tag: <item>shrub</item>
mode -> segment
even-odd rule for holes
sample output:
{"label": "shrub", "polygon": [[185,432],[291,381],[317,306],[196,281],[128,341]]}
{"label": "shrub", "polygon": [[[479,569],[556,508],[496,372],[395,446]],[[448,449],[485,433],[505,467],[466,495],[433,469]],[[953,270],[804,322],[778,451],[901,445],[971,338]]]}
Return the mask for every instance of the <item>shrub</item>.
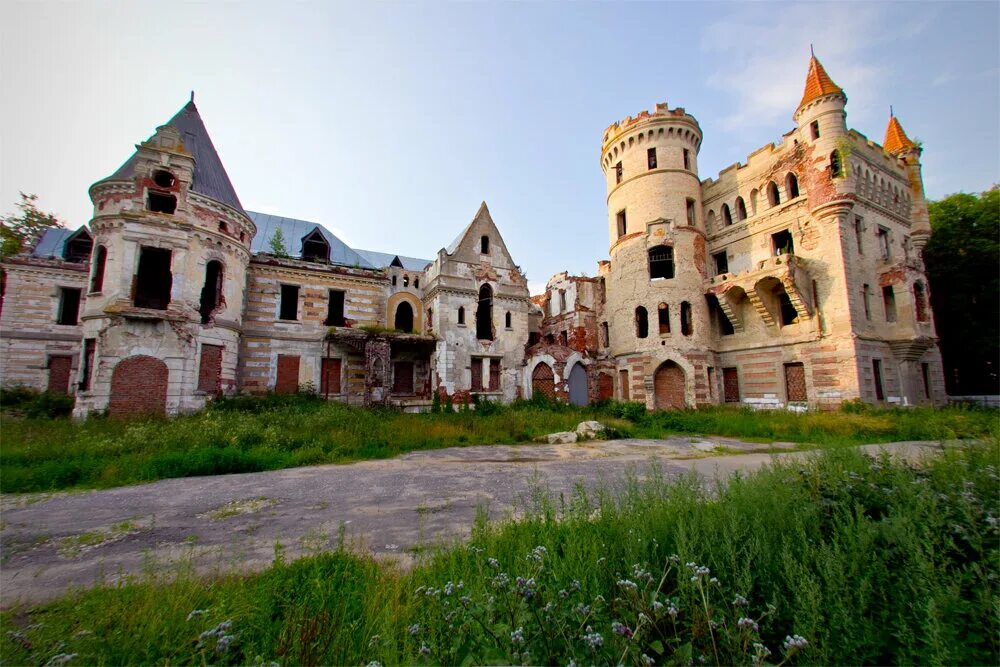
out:
{"label": "shrub", "polygon": [[50,419],[66,417],[70,415],[74,404],[74,398],[69,395],[38,391],[24,387],[0,388],[0,407],[33,419]]}

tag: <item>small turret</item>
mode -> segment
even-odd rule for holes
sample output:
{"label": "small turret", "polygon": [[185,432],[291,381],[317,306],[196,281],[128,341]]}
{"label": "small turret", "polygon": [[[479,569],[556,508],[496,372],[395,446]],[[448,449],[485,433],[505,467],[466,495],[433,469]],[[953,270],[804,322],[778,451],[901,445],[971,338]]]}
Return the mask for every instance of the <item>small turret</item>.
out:
{"label": "small turret", "polygon": [[911,212],[912,229],[911,238],[914,246],[918,251],[923,249],[931,233],[928,209],[922,182],[922,169],[920,161],[922,148],[908,137],[890,107],[890,117],[883,143],[883,150],[899,159],[905,166],[909,180],[912,197]]}
{"label": "small turret", "polygon": [[800,128],[809,128],[808,135],[814,141],[822,137],[834,138],[847,134],[845,109],[847,97],[843,89],[834,83],[818,59],[812,53],[809,64],[803,95],[793,118]]}

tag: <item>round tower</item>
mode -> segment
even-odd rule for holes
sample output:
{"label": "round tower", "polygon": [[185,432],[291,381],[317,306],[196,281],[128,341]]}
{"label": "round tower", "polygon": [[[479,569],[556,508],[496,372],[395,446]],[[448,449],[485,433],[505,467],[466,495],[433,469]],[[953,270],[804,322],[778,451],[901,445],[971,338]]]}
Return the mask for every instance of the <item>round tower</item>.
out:
{"label": "round tower", "polygon": [[708,306],[705,298],[706,254],[701,187],[697,171],[697,157],[703,136],[696,119],[681,108],[671,109],[663,102],[650,111],[612,125],[605,131],[600,161],[607,180],[610,266],[605,277],[610,350],[629,377],[627,390],[620,388],[620,395],[645,402],[651,408],[695,406],[695,381],[707,355],[707,343],[711,340]]}
{"label": "round tower", "polygon": [[241,206],[192,100],[136,150],[135,154],[115,173],[91,186],[90,195],[95,207],[91,226],[94,244],[86,305],[81,316],[84,331],[80,383],[74,415],[106,410],[113,414],[144,412],[171,414],[198,409],[213,395],[234,390],[250,244],[257,229]]}

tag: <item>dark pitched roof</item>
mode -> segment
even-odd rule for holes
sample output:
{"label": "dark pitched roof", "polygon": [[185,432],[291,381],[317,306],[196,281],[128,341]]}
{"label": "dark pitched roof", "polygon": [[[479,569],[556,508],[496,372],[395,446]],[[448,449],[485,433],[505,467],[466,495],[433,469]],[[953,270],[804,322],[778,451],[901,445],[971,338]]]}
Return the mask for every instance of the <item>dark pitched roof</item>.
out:
{"label": "dark pitched roof", "polygon": [[79,230],[74,230],[63,228],[51,227],[46,229],[35,246],[31,251],[31,256],[42,258],[62,258],[64,253],[64,243]]}
{"label": "dark pitched roof", "polygon": [[[191,190],[237,209],[243,211],[241,204],[196,107],[192,99],[166,123],[179,131],[185,147],[194,157],[195,167]],[[134,153],[114,174],[102,180],[118,180],[133,177],[139,153]]]}
{"label": "dark pitched roof", "polygon": [[251,211],[246,211],[248,215],[257,227],[257,231],[251,243],[251,253],[256,254],[262,252],[270,252],[271,239],[274,235],[276,230],[281,229],[288,255],[299,259],[302,255],[302,240],[317,228],[330,245],[330,261],[335,264],[365,268],[376,268],[363,257],[348,246],[335,235],[318,223]]}
{"label": "dark pitched roof", "polygon": [[354,249],[357,253],[373,265],[379,268],[385,268],[394,265],[395,260],[399,260],[399,265],[406,270],[415,271],[423,271],[432,260],[422,259],[388,253],[358,249]]}

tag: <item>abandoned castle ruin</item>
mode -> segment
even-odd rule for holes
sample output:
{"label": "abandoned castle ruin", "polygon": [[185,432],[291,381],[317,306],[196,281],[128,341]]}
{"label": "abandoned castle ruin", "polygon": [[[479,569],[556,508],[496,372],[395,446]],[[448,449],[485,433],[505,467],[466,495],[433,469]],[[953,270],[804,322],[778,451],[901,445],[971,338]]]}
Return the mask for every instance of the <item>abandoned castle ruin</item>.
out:
{"label": "abandoned castle ruin", "polygon": [[539,393],[579,405],[607,398],[642,402],[652,410],[738,402],[758,407],[834,408],[846,400],[908,405],[945,403],[946,398],[921,253],[930,233],[918,148],[891,116],[882,146],[846,126],[846,95],[813,57],[792,131],[711,179],[699,180],[697,162],[703,134],[694,116],[665,104],[610,126],[604,133],[599,162],[607,179],[610,258],[599,262],[596,278],[555,274],[542,295],[532,296],[484,203],[451,244],[429,259],[350,248],[320,224],[244,210],[192,100],[142,144],[118,171],[89,188],[95,211],[88,227],[48,230],[29,250],[3,263],[0,320],[2,383],[75,394],[75,415],[185,412],[199,409],[213,396],[238,392],[294,392],[306,386],[333,401],[427,409],[434,393],[462,402],[473,396],[505,402]]}

